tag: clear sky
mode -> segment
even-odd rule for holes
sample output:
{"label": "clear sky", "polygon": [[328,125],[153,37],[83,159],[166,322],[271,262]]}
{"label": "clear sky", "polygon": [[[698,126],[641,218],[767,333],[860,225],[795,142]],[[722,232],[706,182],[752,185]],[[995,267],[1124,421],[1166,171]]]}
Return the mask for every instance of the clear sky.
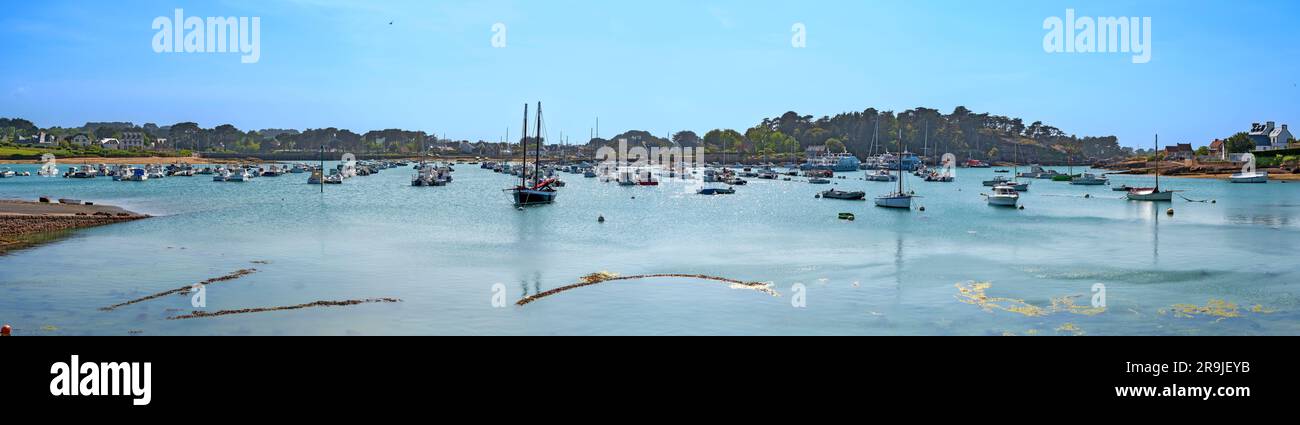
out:
{"label": "clear sky", "polygon": [[[605,138],[628,129],[643,129],[662,135],[681,129],[745,128],[789,110],[819,116],[874,107],[896,111],[924,105],[949,112],[956,106],[1047,123],[1077,135],[1117,135],[1125,146],[1147,147],[1157,131],[1163,142],[1191,142],[1200,145],[1268,120],[1300,126],[1300,2],[1175,0],[839,1],[574,1],[400,1],[308,0],[124,1],[0,0],[0,116],[28,118],[40,126],[78,126],[87,121],[196,122],[205,127],[228,123],[243,129],[341,127],[359,132],[387,128],[421,129],[459,139],[499,139],[508,128],[517,136],[523,102],[544,102],[550,138],[562,131],[583,142],[598,115]],[[1079,16],[1151,17],[1151,62],[1135,65],[1127,53],[1051,54],[1044,51],[1044,19],[1064,16],[1069,7]],[[243,65],[238,54],[154,53],[155,17],[172,17],[178,7],[188,16],[261,17],[260,61]],[[794,23],[806,25],[806,48],[791,47]],[[506,48],[493,48],[493,26],[506,24]]]}

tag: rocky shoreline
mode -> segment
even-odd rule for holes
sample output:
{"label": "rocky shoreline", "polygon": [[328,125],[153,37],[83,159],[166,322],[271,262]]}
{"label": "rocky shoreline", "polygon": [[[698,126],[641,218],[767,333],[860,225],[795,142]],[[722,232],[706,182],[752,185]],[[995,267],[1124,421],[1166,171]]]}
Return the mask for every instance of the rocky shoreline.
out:
{"label": "rocky shoreline", "polygon": [[114,224],[148,218],[149,216],[128,211],[114,206],[43,202],[35,202],[8,200],[0,200],[0,254],[56,239],[64,232],[77,229]]}
{"label": "rocky shoreline", "polygon": [[[1196,161],[1161,161],[1159,165],[1161,177],[1219,179],[1227,179],[1233,174],[1241,172],[1241,165],[1229,163],[1200,163]],[[1126,162],[1093,164],[1093,168],[1109,170],[1107,174],[1130,175],[1154,175],[1156,164],[1148,161],[1124,161]],[[1300,181],[1300,168],[1294,167],[1275,167],[1273,168],[1261,168],[1257,171],[1268,172],[1270,180],[1287,181]]]}

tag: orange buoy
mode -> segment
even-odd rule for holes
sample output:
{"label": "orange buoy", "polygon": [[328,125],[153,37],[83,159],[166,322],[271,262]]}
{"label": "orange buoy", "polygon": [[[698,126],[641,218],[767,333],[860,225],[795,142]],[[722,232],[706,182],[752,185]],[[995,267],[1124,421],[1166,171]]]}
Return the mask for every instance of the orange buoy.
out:
{"label": "orange buoy", "polygon": [[3,325],[3,327],[0,327],[0,336],[11,336],[11,332],[12,328],[8,325]]}

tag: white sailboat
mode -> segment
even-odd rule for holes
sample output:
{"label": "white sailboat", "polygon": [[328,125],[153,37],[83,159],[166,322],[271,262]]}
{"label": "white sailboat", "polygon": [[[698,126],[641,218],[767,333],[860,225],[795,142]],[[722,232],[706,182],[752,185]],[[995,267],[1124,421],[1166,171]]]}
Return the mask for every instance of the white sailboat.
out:
{"label": "white sailboat", "polygon": [[[911,199],[916,196],[905,192],[904,193],[903,161],[897,161],[899,175],[897,191],[881,196],[875,198],[875,204],[879,207],[903,209],[911,209]],[[900,152],[903,151],[903,146],[901,132],[901,128],[899,131],[899,146]]]}
{"label": "white sailboat", "polygon": [[[1159,162],[1159,158],[1156,158],[1155,177],[1155,186],[1151,188],[1130,188],[1127,194],[1127,200],[1165,202],[1172,201],[1173,191],[1165,190],[1161,190],[1159,184],[1160,173]],[[1156,135],[1155,142],[1156,151],[1158,151],[1158,135]]]}

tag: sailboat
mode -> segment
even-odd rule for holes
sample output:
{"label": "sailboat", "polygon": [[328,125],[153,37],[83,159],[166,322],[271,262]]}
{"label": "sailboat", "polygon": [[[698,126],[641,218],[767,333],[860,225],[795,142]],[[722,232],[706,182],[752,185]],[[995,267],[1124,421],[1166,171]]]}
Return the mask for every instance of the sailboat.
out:
{"label": "sailboat", "polygon": [[[1160,170],[1159,158],[1157,156],[1155,171],[1155,187],[1151,188],[1130,188],[1127,194],[1127,200],[1148,201],[1154,201],[1167,202],[1172,200],[1173,191],[1166,190],[1162,191],[1159,186]],[[1158,151],[1158,135],[1156,135],[1155,142],[1156,151]]]}
{"label": "sailboat", "polygon": [[[879,207],[905,209],[911,209],[911,200],[915,196],[904,192],[903,163],[901,159],[897,162],[899,175],[897,191],[875,198],[875,204]],[[899,130],[899,146],[900,152],[904,151],[901,133],[901,127]]]}
{"label": "sailboat", "polygon": [[524,107],[523,141],[521,146],[523,162],[520,175],[520,184],[514,188],[505,190],[510,192],[516,206],[527,206],[553,203],[558,192],[555,186],[556,179],[552,178],[543,178],[540,167],[540,157],[542,118],[542,111],[541,104],[539,101],[537,110],[535,147],[534,152],[534,169],[532,173],[533,178],[530,182],[528,171],[526,173],[528,161],[527,140],[528,105]]}

